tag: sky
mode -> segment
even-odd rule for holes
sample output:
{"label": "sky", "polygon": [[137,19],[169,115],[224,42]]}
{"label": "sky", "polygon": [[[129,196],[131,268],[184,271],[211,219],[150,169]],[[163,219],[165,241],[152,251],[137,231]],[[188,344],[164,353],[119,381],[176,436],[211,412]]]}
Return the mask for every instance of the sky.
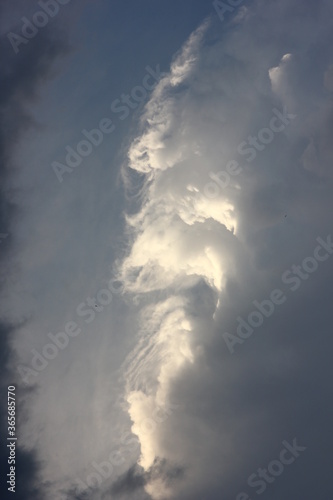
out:
{"label": "sky", "polygon": [[[333,188],[333,4],[328,0],[141,0],[39,0],[2,0],[0,8],[0,141],[1,175],[0,208],[1,498],[23,500],[229,500],[327,499],[332,497],[331,464],[333,407],[331,400],[333,233],[332,222]],[[15,441],[8,426],[15,412]],[[8,407],[8,391],[14,392],[15,406]]]}

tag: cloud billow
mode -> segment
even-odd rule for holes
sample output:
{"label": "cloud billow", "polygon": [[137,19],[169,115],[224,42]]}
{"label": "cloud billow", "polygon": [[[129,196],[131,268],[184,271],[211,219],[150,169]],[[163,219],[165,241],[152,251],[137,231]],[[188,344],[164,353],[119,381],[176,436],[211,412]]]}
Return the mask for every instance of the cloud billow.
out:
{"label": "cloud billow", "polygon": [[[311,351],[312,332],[306,311],[295,320],[294,314],[322,287],[322,297],[330,290],[325,276],[333,269],[330,261],[324,263],[309,283],[305,283],[297,296],[288,296],[286,303],[243,347],[238,359],[227,359],[229,353],[222,336],[240,316],[249,314],[253,301],[262,301],[273,289],[285,270],[310,255],[319,236],[329,234],[332,190],[329,141],[332,101],[327,91],[330,56],[323,48],[332,42],[329,2],[322,1],[315,14],[321,28],[310,21],[310,3],[301,11],[299,2],[274,4],[258,1],[243,9],[242,16],[231,21],[236,26],[221,37],[214,22],[206,22],[195,32],[174,59],[169,75],[162,79],[144,110],[140,132],[130,145],[124,177],[129,181],[132,171],[146,176],[147,182],[139,212],[127,218],[134,239],[122,264],[121,277],[129,294],[158,294],[158,298],[143,306],[139,318],[139,341],[124,366],[127,382],[128,411],[133,423],[132,430],[140,439],[141,449],[139,464],[147,472],[158,457],[184,464],[187,469],[186,478],[169,485],[151,479],[143,485],[152,498],[235,498],[254,464],[272,456],[282,440],[299,431],[300,438],[314,446],[315,436],[300,419],[308,402],[301,397],[308,379],[304,364]],[[149,436],[141,431],[138,421],[148,416],[154,403],[162,405],[171,399],[183,406]],[[232,160],[242,167],[236,177],[231,175],[216,197],[208,197],[205,187]],[[297,469],[294,476],[277,484],[278,491],[292,491],[300,473]],[[196,293],[200,302],[207,301],[210,314],[198,315],[192,305]],[[302,86],[302,75],[309,70],[311,57],[317,72]],[[327,300],[322,298],[322,314],[328,320]],[[329,361],[317,342],[312,339],[320,356]],[[305,471],[312,467],[309,453],[303,465]],[[324,339],[327,328],[323,319],[319,336]],[[250,144],[255,154],[244,155],[245,146]],[[294,28],[296,9],[300,19]],[[273,394],[278,398],[280,405],[277,409]],[[318,104],[315,110],[312,104],[313,97]],[[299,327],[304,341],[300,344]]]}

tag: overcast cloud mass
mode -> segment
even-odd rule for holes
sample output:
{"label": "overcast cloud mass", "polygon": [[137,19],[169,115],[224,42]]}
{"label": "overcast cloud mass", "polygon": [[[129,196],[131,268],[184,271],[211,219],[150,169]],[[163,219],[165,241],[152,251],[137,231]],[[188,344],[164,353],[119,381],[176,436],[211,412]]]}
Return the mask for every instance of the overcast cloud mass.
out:
{"label": "overcast cloud mass", "polygon": [[[331,391],[333,236],[333,5],[330,0],[174,1],[136,1],[4,0],[1,5],[0,165],[2,180],[0,197],[1,340],[1,498],[32,500],[285,500],[326,500],[332,497],[332,412]],[[10,469],[7,393],[9,386],[15,386],[15,469]],[[7,483],[10,470],[15,484],[15,494]]]}

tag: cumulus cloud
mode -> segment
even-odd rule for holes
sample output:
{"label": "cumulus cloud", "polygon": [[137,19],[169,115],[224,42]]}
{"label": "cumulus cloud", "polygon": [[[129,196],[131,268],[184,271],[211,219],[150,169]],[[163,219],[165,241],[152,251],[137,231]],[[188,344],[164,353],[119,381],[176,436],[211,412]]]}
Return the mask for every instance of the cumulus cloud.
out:
{"label": "cumulus cloud", "polygon": [[[249,372],[251,364],[264,367],[267,378],[274,385],[280,375],[282,389],[287,372],[297,371],[305,351],[296,355],[291,318],[286,312],[285,327],[292,337],[277,340],[277,325],[265,324],[265,345],[259,345],[257,355],[250,346],[236,359],[231,360],[223,349],[222,332],[236,326],[236,317],[251,307],[252,301],[280,285],[279,274],[297,257],[302,260],[311,250],[317,236],[330,231],[328,212],[332,209],[330,174],[331,99],[327,94],[329,54],[321,49],[331,42],[328,2],[320,2],[317,12],[320,27],[309,22],[310,3],[300,11],[300,2],[255,3],[239,18],[235,29],[220,37],[217,27],[206,22],[194,33],[174,60],[169,73],[157,86],[142,116],[140,133],[129,148],[127,177],[134,171],[147,177],[141,209],[127,219],[132,232],[132,243],[120,270],[128,294],[166,293],[166,298],[152,301],[141,309],[137,345],[125,363],[128,411],[133,423],[132,432],[140,438],[141,452],[139,463],[146,472],[160,458],[188,466],[188,483],[177,482],[171,489],[148,481],[143,485],[152,498],[199,498],[210,492],[209,498],[219,498],[226,492],[230,495],[240,471],[249,470],[251,448],[258,455],[267,453],[266,439],[274,406],[271,401],[247,400],[245,387],[254,389],[258,375]],[[266,127],[276,109],[295,118],[269,141],[256,150],[255,161],[247,161],[238,145]],[[165,422],[148,435],[138,424],[150,415],[155,405],[162,405],[173,399],[182,406]],[[205,189],[213,173],[220,173],[231,159],[237,161],[243,170],[213,197],[206,196]],[[195,296],[209,304],[209,313],[197,315]],[[296,10],[302,17],[297,29],[292,29]],[[299,416],[303,402],[298,401],[291,420]],[[311,27],[311,38],[299,25],[303,22]],[[277,438],[286,427],[283,423],[275,428]],[[305,86],[303,79],[308,70],[311,74]],[[213,345],[221,357],[218,365]],[[299,297],[293,307],[300,307]],[[299,373],[304,383],[307,376]],[[276,324],[283,323],[280,315]]]}

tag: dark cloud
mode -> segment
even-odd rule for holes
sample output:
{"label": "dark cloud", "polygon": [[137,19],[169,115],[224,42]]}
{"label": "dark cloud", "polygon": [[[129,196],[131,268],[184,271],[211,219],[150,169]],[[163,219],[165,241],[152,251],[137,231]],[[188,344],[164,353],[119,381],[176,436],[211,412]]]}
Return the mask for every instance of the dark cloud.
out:
{"label": "dark cloud", "polygon": [[41,85],[54,75],[52,67],[57,59],[66,55],[69,51],[68,43],[56,31],[46,30],[42,31],[18,52],[18,54],[14,54],[6,36],[2,36],[0,46],[0,57],[2,62],[0,80],[1,89],[0,102],[0,148],[1,168],[11,168],[11,154],[21,135],[36,123],[26,107],[37,99]]}
{"label": "dark cloud", "polygon": [[[14,174],[17,167],[15,163],[15,153],[21,137],[32,127],[39,127],[29,112],[28,106],[36,100],[41,86],[52,76],[53,66],[58,59],[68,53],[69,46],[63,35],[46,28],[20,50],[16,55],[6,36],[2,36],[0,40],[0,56],[1,62],[0,85],[0,174],[2,181],[2,186],[0,190],[0,233],[8,236],[0,241],[0,269],[1,281],[0,286],[3,292],[6,288],[6,279],[9,269],[9,263],[8,259],[13,248],[12,243],[13,226],[15,219],[20,213],[17,203],[13,201],[16,194],[8,187],[10,178]],[[9,325],[3,322],[0,325],[0,378],[1,382],[0,395],[0,430],[2,438],[2,444],[0,454],[1,474],[0,498],[12,498],[12,493],[8,492],[5,475],[8,471],[8,450],[3,444],[6,440],[7,434],[7,386],[16,384],[16,398],[17,423],[23,418],[25,398],[29,397],[30,390],[20,387],[17,381],[17,374],[11,370],[11,363],[13,359],[12,338],[18,325]],[[37,478],[40,465],[35,452],[28,451],[21,449],[18,441],[16,452],[16,492],[15,497],[19,500],[44,500],[43,485],[38,484]],[[8,3],[2,5],[1,9],[10,8]],[[14,26],[13,32],[19,32]]]}
{"label": "dark cloud", "polygon": [[91,492],[89,491],[80,492],[80,493],[75,490],[72,490],[68,492],[67,493],[68,500],[90,500],[91,496]]}
{"label": "dark cloud", "polygon": [[155,459],[154,464],[146,471],[135,464],[113,484],[110,491],[112,495],[119,497],[126,495],[131,495],[144,487],[152,481],[160,480],[167,486],[183,477],[185,473],[185,469],[182,467],[170,464],[166,459]]}
{"label": "dark cloud", "polygon": [[28,109],[29,105],[38,99],[38,94],[41,87],[48,79],[54,75],[52,68],[56,60],[66,55],[69,51],[68,42],[63,38],[63,34],[46,28],[42,31],[15,55],[6,36],[2,36],[0,40],[0,58],[1,62],[0,85],[1,90],[0,97],[0,174],[2,181],[2,185],[0,193],[0,233],[9,233],[8,240],[0,246],[0,252],[5,253],[8,248],[8,243],[10,239],[10,225],[14,215],[17,214],[17,207],[13,200],[15,193],[6,187],[6,179],[14,174],[16,167],[14,157],[15,148],[18,144],[21,136],[31,128],[40,126],[32,116]]}
{"label": "dark cloud", "polygon": [[[12,493],[8,492],[8,488],[6,475],[8,472],[8,448],[3,444],[7,442],[7,397],[9,385],[15,385],[16,389],[16,429],[20,420],[24,419],[24,400],[35,390],[31,388],[26,389],[19,386],[16,382],[16,375],[10,370],[10,361],[13,357],[13,352],[11,348],[11,337],[14,335],[16,327],[0,323],[0,378],[1,382],[0,389],[0,432],[2,445],[0,451],[0,467],[2,471],[0,489],[0,497],[4,499],[11,498]],[[21,448],[19,441],[17,441],[16,454],[16,486],[15,497],[19,500],[44,500],[43,487],[37,483],[37,474],[40,466],[36,452],[27,451]]]}

